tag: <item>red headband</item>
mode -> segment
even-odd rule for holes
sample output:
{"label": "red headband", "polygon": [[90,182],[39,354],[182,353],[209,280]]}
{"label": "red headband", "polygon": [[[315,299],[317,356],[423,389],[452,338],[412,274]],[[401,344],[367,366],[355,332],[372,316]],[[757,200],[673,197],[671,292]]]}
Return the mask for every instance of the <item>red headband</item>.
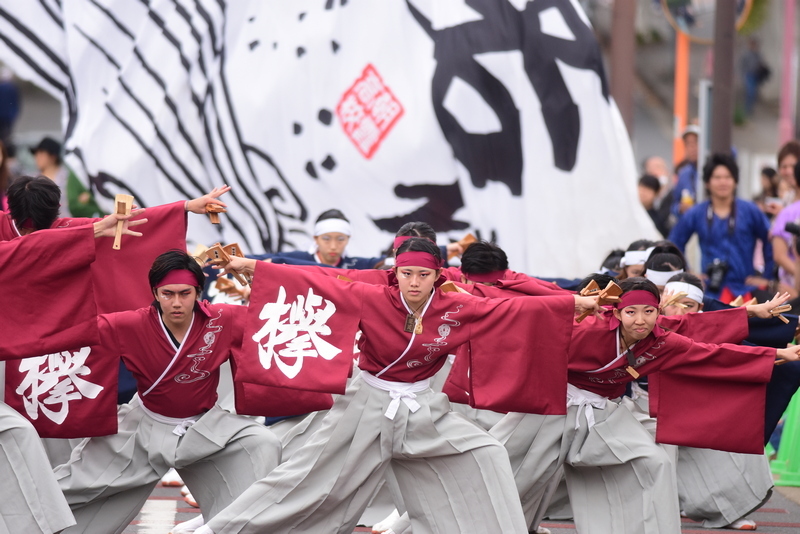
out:
{"label": "red headband", "polygon": [[492,271],[484,273],[464,273],[462,269],[462,272],[465,278],[474,282],[483,283],[496,283],[498,280],[506,278],[507,270],[502,270]]}
{"label": "red headband", "polygon": [[194,287],[198,287],[197,277],[189,270],[185,269],[176,269],[169,272],[154,288],[156,289],[168,285],[178,284],[189,285]]}
{"label": "red headband", "polygon": [[622,309],[629,306],[638,305],[643,305],[652,306],[658,308],[660,303],[653,293],[645,290],[633,290],[622,294],[619,302],[614,306],[618,309]]}
{"label": "red headband", "polygon": [[[651,292],[644,290],[633,290],[622,294],[619,302],[615,304],[615,308],[621,310],[626,307],[636,305],[644,305],[659,308],[659,301]],[[617,318],[612,315],[609,319],[609,330],[613,330],[620,326],[621,322]],[[658,337],[664,334],[664,330],[656,323],[652,331],[655,336]]]}
{"label": "red headband", "polygon": [[415,266],[437,270],[442,267],[434,256],[426,252],[412,251],[408,251],[400,254],[396,257],[396,267]]}

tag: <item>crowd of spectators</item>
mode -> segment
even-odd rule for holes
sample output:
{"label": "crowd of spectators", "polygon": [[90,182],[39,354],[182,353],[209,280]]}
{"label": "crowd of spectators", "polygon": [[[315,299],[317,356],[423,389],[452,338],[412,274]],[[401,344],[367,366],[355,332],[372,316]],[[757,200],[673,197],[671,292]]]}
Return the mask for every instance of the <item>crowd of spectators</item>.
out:
{"label": "crowd of spectators", "polygon": [[[781,146],[776,156],[777,169],[765,166],[761,171],[761,192],[750,201],[742,198],[739,189],[739,169],[734,155],[712,153],[702,165],[698,160],[698,128],[690,125],[683,134],[685,157],[671,174],[665,161],[658,157],[647,158],[642,165],[643,174],[638,182],[639,198],[660,234],[684,252],[690,239],[696,235],[699,243],[700,257],[698,264],[687,267],[703,279],[709,295],[727,302],[740,295],[748,299],[754,297],[762,300],[779,290],[788,292],[796,299],[800,293],[795,277],[798,256],[796,239],[800,233],[800,142],[792,140]],[[703,201],[698,203],[698,186],[704,189]]]}

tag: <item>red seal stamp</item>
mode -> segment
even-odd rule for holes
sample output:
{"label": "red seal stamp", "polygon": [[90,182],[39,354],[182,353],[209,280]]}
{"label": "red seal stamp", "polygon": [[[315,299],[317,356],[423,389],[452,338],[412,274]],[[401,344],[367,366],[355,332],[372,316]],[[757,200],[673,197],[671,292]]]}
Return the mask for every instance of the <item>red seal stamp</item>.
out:
{"label": "red seal stamp", "polygon": [[404,112],[403,107],[391,91],[384,83],[374,66],[368,63],[361,75],[343,95],[336,109],[336,113],[341,123],[345,133],[365,158],[370,159]]}

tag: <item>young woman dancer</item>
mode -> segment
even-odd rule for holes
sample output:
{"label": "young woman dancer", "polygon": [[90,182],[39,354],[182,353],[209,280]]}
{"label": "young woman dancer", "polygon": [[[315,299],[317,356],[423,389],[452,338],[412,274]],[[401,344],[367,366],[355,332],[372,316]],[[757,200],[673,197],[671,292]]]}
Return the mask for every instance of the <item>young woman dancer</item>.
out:
{"label": "young woman dancer", "polygon": [[[361,330],[359,367],[362,373],[336,401],[318,432],[288,461],[252,487],[196,533],[200,534],[313,532],[322,534],[350,532],[387,469],[393,469],[415,532],[479,533],[494,532],[528,533],[505,450],[483,430],[451,411],[446,395],[431,391],[428,380],[443,366],[447,353],[464,343],[479,339],[491,346],[494,329],[506,317],[526,326],[527,343],[567,343],[575,307],[596,309],[595,300],[572,295],[513,299],[482,299],[457,293],[445,293],[435,288],[442,260],[439,248],[426,239],[410,239],[399,245],[395,270],[398,287],[350,284],[346,293],[361,301],[362,310],[351,318]],[[330,279],[296,270],[236,258],[230,268],[255,270],[254,294],[280,277],[300,276],[317,291],[332,285]],[[514,354],[511,348],[505,357],[523,356],[544,375],[530,380],[557,378],[550,374],[554,359],[543,354]],[[492,350],[474,356],[494,362]]]}

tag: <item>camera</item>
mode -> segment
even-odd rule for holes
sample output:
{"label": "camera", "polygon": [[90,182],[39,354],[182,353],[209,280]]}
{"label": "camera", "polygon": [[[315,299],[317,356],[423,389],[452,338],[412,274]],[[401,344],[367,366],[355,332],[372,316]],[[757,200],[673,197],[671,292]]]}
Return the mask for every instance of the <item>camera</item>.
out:
{"label": "camera", "polygon": [[729,268],[728,262],[716,258],[707,268],[706,273],[708,276],[708,289],[713,292],[719,292],[723,286],[723,282]]}

